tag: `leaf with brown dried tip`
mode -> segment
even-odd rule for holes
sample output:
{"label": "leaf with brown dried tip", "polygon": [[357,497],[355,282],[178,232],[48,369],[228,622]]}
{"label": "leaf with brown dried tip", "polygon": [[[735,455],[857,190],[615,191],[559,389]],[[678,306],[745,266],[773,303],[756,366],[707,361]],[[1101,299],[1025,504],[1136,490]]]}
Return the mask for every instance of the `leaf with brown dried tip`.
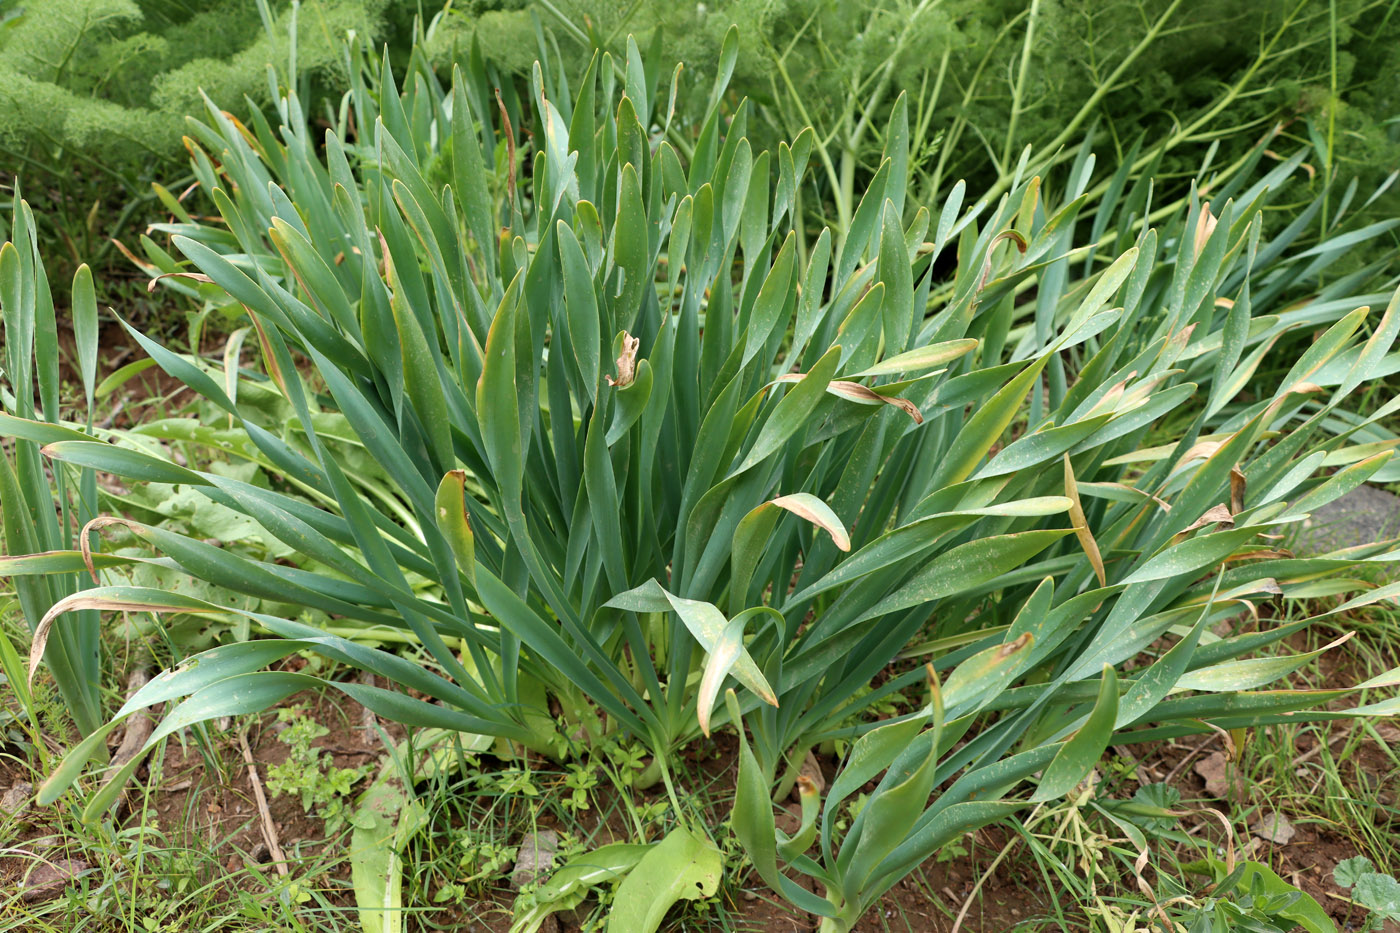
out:
{"label": "leaf with brown dried tip", "polygon": [[[828,383],[826,391],[834,395],[859,404],[872,405],[883,404],[895,406],[905,412],[918,424],[922,424],[924,420],[918,408],[909,400],[896,396],[888,396],[859,383],[843,380],[833,380]],[[780,375],[776,381],[791,383],[800,382],[806,375],[798,373]]]}
{"label": "leaf with brown dried tip", "polygon": [[1019,670],[1030,649],[1034,646],[1034,636],[1028,631],[1008,642],[990,647],[975,654],[954,668],[940,688],[939,698],[950,709],[1004,688]]}
{"label": "leaf with brown dried tip", "polygon": [[158,273],[158,267],[149,262],[138,257],[121,241],[115,238],[109,238],[109,242],[113,244],[124,257],[139,269],[153,275]]}
{"label": "leaf with brown dried tip", "polygon": [[94,563],[94,558],[91,546],[91,533],[107,526],[115,524],[130,528],[134,523],[129,520],[119,517],[106,516],[93,519],[84,526],[80,535],[80,550],[87,569],[94,583],[101,583]]}
{"label": "leaf with brown dried tip", "polygon": [[1243,511],[1244,507],[1247,481],[1244,473],[1236,467],[1232,467],[1230,473],[1230,511],[1233,515]]}
{"label": "leaf with brown dried tip", "polygon": [[153,292],[158,282],[163,279],[170,277],[190,279],[197,282],[213,284],[214,280],[210,276],[201,273],[181,272],[171,272],[158,275],[152,278],[148,283],[147,289],[149,293]]}
{"label": "leaf with brown dried tip", "polygon": [[797,493],[774,498],[771,503],[796,515],[827,531],[836,547],[844,552],[848,552],[851,547],[849,535],[840,519],[824,501],[808,493]]}
{"label": "leaf with brown dried tip", "polygon": [[1211,524],[1218,524],[1221,529],[1233,528],[1235,523],[1230,508],[1222,503],[1211,507],[1196,520],[1182,531],[1182,535]]}
{"label": "leaf with brown dried tip", "polygon": [[[29,661],[28,681],[32,685],[39,664],[42,660],[53,626],[58,618],[68,613],[87,609],[132,612],[145,611],[154,612],[217,613],[224,610],[199,601],[186,602],[176,594],[158,593],[143,587],[106,587],[103,594],[93,595],[87,592],[77,592],[55,603],[42,618],[32,637]],[[132,593],[131,597],[112,596],[125,591]]]}
{"label": "leaf with brown dried tip", "polygon": [[1197,459],[1207,460],[1220,450],[1235,435],[1231,435],[1223,440],[1213,440],[1199,441],[1186,451],[1178,463],[1177,468],[1183,467],[1190,462]]}
{"label": "leaf with brown dried tip", "polygon": [[1071,502],[1069,514],[1074,532],[1094,570],[1100,586],[1107,586],[1105,567],[1100,550],[1089,526],[1082,505],[1069,454],[1063,456],[1066,496]]}
{"label": "leaf with brown dried tip", "polygon": [[1211,212],[1209,202],[1202,204],[1193,239],[1193,256],[1198,257],[1216,228],[1218,222],[1216,217]]}
{"label": "leaf with brown dried tip", "polygon": [[762,503],[750,511],[738,524],[733,535],[731,554],[731,581],[729,595],[731,612],[745,609],[749,585],[762,554],[771,542],[772,532],[779,516],[779,509],[788,511],[827,531],[838,548],[843,551],[850,551],[849,535],[840,519],[826,503],[809,493],[797,493],[784,496]]}

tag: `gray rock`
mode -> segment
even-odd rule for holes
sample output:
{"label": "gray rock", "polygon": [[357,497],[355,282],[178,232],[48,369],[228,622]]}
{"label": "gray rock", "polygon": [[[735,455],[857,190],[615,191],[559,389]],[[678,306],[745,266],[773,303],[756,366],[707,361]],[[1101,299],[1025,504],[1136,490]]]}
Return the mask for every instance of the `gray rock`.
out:
{"label": "gray rock", "polygon": [[1238,774],[1238,768],[1231,768],[1225,754],[1217,751],[1195,763],[1193,770],[1205,781],[1205,790],[1208,796],[1218,799],[1243,799],[1243,785]]}
{"label": "gray rock", "polygon": [[1296,834],[1296,830],[1283,814],[1265,810],[1250,827],[1251,832],[1259,838],[1282,845],[1290,842]]}
{"label": "gray rock", "polygon": [[1300,556],[1312,556],[1336,550],[1379,542],[1400,535],[1400,497],[1373,486],[1363,485],[1312,512],[1310,517],[1292,532],[1292,546]]}
{"label": "gray rock", "polygon": [[12,816],[22,815],[28,808],[32,800],[34,788],[29,782],[20,782],[8,789],[0,798],[0,811]]}
{"label": "gray rock", "polygon": [[85,861],[71,859],[61,859],[51,862],[43,862],[36,865],[21,882],[22,900],[30,903],[48,899],[60,894],[69,882],[91,867]]}
{"label": "gray rock", "polygon": [[529,884],[539,881],[552,871],[559,845],[559,836],[554,830],[543,830],[537,833],[525,836],[518,850],[516,864],[511,875],[510,884],[513,889],[518,890]]}

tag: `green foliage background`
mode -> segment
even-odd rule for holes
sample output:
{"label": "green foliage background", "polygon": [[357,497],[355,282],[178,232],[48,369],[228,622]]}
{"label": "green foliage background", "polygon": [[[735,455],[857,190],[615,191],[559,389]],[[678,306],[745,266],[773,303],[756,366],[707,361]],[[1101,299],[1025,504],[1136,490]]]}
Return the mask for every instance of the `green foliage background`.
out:
{"label": "green foliage background", "polygon": [[[965,177],[975,191],[988,176],[1014,129],[1016,147],[1053,138],[1095,92],[1108,88],[1093,116],[1108,146],[1095,145],[1101,159],[1125,154],[1139,133],[1150,142],[1170,134],[1249,72],[1249,86],[1197,141],[1224,138],[1221,161],[1258,141],[1279,121],[1299,141],[1308,142],[1307,122],[1335,120],[1333,150],[1343,174],[1363,174],[1362,187],[1396,169],[1400,153],[1400,89],[1391,77],[1400,63],[1400,14],[1390,0],[1223,0],[1208,3],[1177,0],[1044,0],[1035,4],[1035,34],[1025,66],[1028,81],[1014,126],[1011,109],[1031,4],[1026,0],[866,0],[713,0],[703,3],[548,0],[536,3],[482,0],[458,5],[433,34],[433,47],[439,55],[472,36],[504,66],[524,71],[537,54],[529,20],[533,11],[560,33],[565,52],[586,60],[583,44],[567,24],[579,24],[590,40],[614,48],[630,32],[645,46],[659,27],[669,54],[684,61],[694,86],[708,85],[724,32],[732,22],[740,25],[741,49],[733,85],[737,92],[771,105],[785,96],[780,59],[812,125],[831,131],[847,93],[892,58],[891,85],[915,96],[940,92],[941,102],[922,133],[925,159],[936,154],[938,137],[961,117],[974,128],[950,158],[953,179]],[[1166,23],[1118,81],[1108,83],[1114,69],[1165,15]],[[1199,149],[1163,166],[1165,173],[1194,173],[1201,163]],[[790,138],[800,126],[788,120],[768,130]],[[872,113],[871,124],[884,126],[883,113]]]}
{"label": "green foliage background", "polygon": [[[151,160],[179,167],[185,114],[201,111],[200,89],[221,101],[267,97],[267,63],[287,63],[290,50],[290,5],[269,6],[270,20],[264,24],[258,5],[247,0],[219,0],[206,4],[167,0],[46,0],[41,3],[11,3],[0,46],[0,143],[23,161],[68,157],[118,175],[133,164]],[[330,74],[339,61],[341,40],[348,29],[376,39],[383,37],[386,0],[310,0],[299,7],[297,66],[309,75]]]}
{"label": "green foliage background", "polygon": [[[554,46],[575,82],[597,46],[621,56],[627,35],[684,63],[681,90],[709,87],[723,34],[733,22],[740,26],[741,48],[730,94],[752,98],[764,115],[748,130],[756,147],[769,148],[809,124],[851,164],[816,173],[807,212],[839,224],[841,190],[866,181],[877,166],[889,109],[902,89],[913,101],[912,202],[937,203],[960,177],[974,190],[992,191],[1010,175],[1024,146],[1037,147],[1037,158],[1070,159],[1083,136],[1091,134],[1101,176],[1133,154],[1133,144],[1172,144],[1151,171],[1161,200],[1180,195],[1215,145],[1213,167],[1230,165],[1275,131],[1278,154],[1312,145],[1317,191],[1331,178],[1340,190],[1323,211],[1322,227],[1334,216],[1341,189],[1355,177],[1359,191],[1348,222],[1359,225],[1397,211],[1400,186],[1367,203],[1400,166],[1400,23],[1397,0],[711,0],[697,3],[660,0],[371,0],[0,0],[0,173],[20,176],[60,254],[102,270],[125,265],[107,238],[132,239],[136,228],[162,211],[149,185],[160,181],[173,191],[189,177],[183,146],[186,114],[201,112],[200,90],[237,113],[240,100],[267,103],[275,93],[269,63],[282,83],[295,67],[299,94],[314,114],[336,104],[348,81],[339,45],[350,30],[404,62],[420,20],[425,50],[436,67],[465,59],[474,45],[503,72],[524,76],[544,44]],[[682,93],[676,103],[683,119],[703,105],[704,94]],[[1360,268],[1394,240],[1348,257],[1348,268]]]}
{"label": "green foliage background", "polygon": [[295,66],[304,87],[338,88],[345,83],[341,61],[344,36],[351,30],[376,42],[393,40],[387,13],[393,0],[305,0],[296,7],[283,0],[0,0],[0,181],[9,186],[18,176],[23,194],[40,209],[41,231],[55,262],[90,263],[101,272],[127,271],[127,263],[112,246],[110,237],[127,239],[161,210],[150,184],[157,181],[174,189],[189,172],[181,140],[187,129],[184,115],[202,112],[201,90],[236,110],[241,100],[266,101],[275,88],[267,72],[270,63],[284,76],[293,63],[292,23],[296,21]]}
{"label": "green foliage background", "polygon": [[[562,51],[581,73],[593,42],[618,50],[627,33],[636,33],[644,46],[659,28],[669,56],[683,60],[693,86],[707,86],[725,29],[738,22],[742,45],[733,87],[770,105],[783,95],[779,59],[814,125],[829,128],[849,90],[893,58],[891,84],[914,95],[939,89],[948,106],[938,108],[924,132],[926,158],[953,120],[962,116],[976,129],[951,161],[973,186],[1001,154],[1012,125],[1011,101],[1029,10],[1026,0],[873,0],[717,0],[695,4],[656,0],[465,0],[443,8],[410,0],[307,0],[299,5],[296,61],[299,71],[338,86],[343,80],[338,43],[349,29],[372,41],[408,44],[413,17],[421,11],[434,26],[428,48],[443,61],[475,39],[501,67],[524,73],[538,54],[534,16],[558,36]],[[1238,136],[1241,149],[1263,135],[1277,118],[1302,139],[1301,119],[1335,117],[1337,162],[1368,175],[1393,170],[1400,151],[1400,89],[1390,77],[1400,63],[1400,21],[1393,0],[1224,0],[1202,4],[1167,0],[1046,0],[1037,4],[1024,98],[1014,128],[1018,143],[1052,138],[1165,12],[1172,15],[1095,112],[1100,130],[1121,155],[1138,134],[1165,135],[1241,76],[1272,38],[1277,53],[1209,134]],[[179,164],[185,114],[200,112],[199,89],[222,102],[268,99],[267,63],[288,63],[292,9],[287,0],[268,0],[266,22],[252,0],[5,0],[0,45],[0,140],[10,155],[70,157],[118,170],[152,159]],[[1193,172],[1200,160],[1192,153],[1174,168]]]}

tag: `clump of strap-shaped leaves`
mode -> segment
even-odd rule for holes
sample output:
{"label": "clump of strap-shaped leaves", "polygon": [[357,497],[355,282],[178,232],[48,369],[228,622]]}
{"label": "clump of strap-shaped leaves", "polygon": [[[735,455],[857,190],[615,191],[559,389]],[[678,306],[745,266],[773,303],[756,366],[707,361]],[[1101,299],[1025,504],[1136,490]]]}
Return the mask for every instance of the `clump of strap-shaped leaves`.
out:
{"label": "clump of strap-shaped leaves", "polygon": [[[156,678],[68,756],[41,793],[51,800],[70,786],[122,718],[158,703],[172,704],[147,745],[209,717],[257,711],[311,686],[334,688],[401,723],[479,734],[559,758],[616,733],[646,744],[669,790],[675,751],[719,727],[744,737],[732,825],[762,879],[834,930],[848,930],[881,893],[959,833],[1074,789],[1108,745],[1286,721],[1341,694],[1275,686],[1313,655],[1260,655],[1310,619],[1220,639],[1213,625],[1269,600],[1364,592],[1330,610],[1339,614],[1394,593],[1334,575],[1387,556],[1385,545],[1299,560],[1282,547],[1291,524],[1386,467],[1389,449],[1355,440],[1397,407],[1351,412],[1343,404],[1391,364],[1400,311],[1370,311],[1339,285],[1307,294],[1335,248],[1289,254],[1294,229],[1263,241],[1260,209],[1299,165],[1291,159],[1248,188],[1239,175],[1207,205],[1193,197],[1149,228],[1151,186],[1115,174],[1108,198],[1089,204],[1087,148],[1054,198],[1039,177],[1021,177],[999,201],[965,209],[962,187],[935,213],[905,200],[910,140],[905,106],[895,107],[881,162],[841,240],[793,215],[813,137],[755,154],[744,135],[751,108],[724,102],[736,45],[730,41],[701,126],[675,127],[659,63],[599,56],[573,92],[560,71],[540,65],[519,95],[473,55],[446,86],[418,57],[404,81],[361,61],[338,128],[315,140],[294,96],[246,127],[215,107],[190,129],[195,176],[218,218],[177,217],[141,243],[151,274],[210,303],[245,307],[258,362],[181,355],[132,330],[145,352],[217,412],[157,422],[129,435],[15,421],[14,433],[41,443],[52,460],[143,482],[188,486],[254,520],[301,555],[292,565],[243,557],[168,529],[111,515],[159,555],[142,558],[77,549],[34,558],[33,570],[92,568],[107,584],[60,599],[37,627],[34,662],[79,609],[228,615],[228,607],[119,583],[122,562],[150,558],[235,592],[304,609],[301,620],[244,612],[267,638],[217,647]],[[791,789],[807,751],[834,738],[852,743],[840,776],[824,793],[802,780],[803,825],[793,837],[776,831],[770,799]],[[264,668],[299,650],[376,674],[381,687]],[[162,452],[174,439],[260,466],[272,481],[254,484]],[[878,725],[863,714],[872,704],[930,682],[925,709]],[[676,799],[685,853],[714,852],[709,827]],[[1283,333],[1318,334],[1292,365],[1260,367]],[[89,816],[108,807],[134,761],[88,797]],[[386,631],[422,647],[422,662],[377,646]],[[879,783],[847,830],[843,804],[870,780]],[[793,882],[789,868],[817,879],[822,895]],[[1318,715],[1382,713],[1376,704]]]}
{"label": "clump of strap-shaped leaves", "polygon": [[[55,304],[39,249],[39,237],[31,210],[21,199],[17,184],[10,240],[0,247],[0,323],[4,324],[3,389],[0,393],[0,437],[10,440],[0,452],[0,519],[5,555],[16,556],[53,551],[72,551],[77,545],[77,531],[99,515],[97,480],[93,470],[61,464],[47,464],[40,451],[42,424],[54,425],[62,434],[62,375]],[[101,626],[97,611],[74,612],[53,639],[46,656],[53,681],[77,729],[85,734],[99,727],[104,718],[101,696]],[[72,326],[72,358],[83,385],[84,403],[76,416],[89,431],[93,423],[98,341],[98,314],[93,279],[89,266],[80,264],[71,287],[68,316]],[[50,606],[91,584],[77,571],[45,573],[41,562],[25,558],[14,581],[15,595],[31,630],[37,629]],[[0,667],[26,710],[33,713],[19,656],[4,635],[0,636]],[[0,574],[9,574],[6,557],[0,555]],[[31,437],[14,436],[10,425],[18,426]]]}

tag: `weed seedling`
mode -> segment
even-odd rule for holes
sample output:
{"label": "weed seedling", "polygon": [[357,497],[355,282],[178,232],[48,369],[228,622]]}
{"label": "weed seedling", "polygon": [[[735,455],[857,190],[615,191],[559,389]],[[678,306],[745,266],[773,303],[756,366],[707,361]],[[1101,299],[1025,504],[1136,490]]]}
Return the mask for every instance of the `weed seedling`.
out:
{"label": "weed seedling", "polygon": [[344,769],[334,765],[327,754],[312,745],[315,740],[328,734],[328,729],[305,714],[304,706],[278,710],[278,721],[288,725],[277,738],[288,747],[288,755],[285,761],[268,769],[268,789],[276,796],[288,795],[299,796],[304,812],[314,812],[317,817],[325,821],[327,832],[333,834],[344,825],[346,818],[346,803],[355,785],[371,771],[370,765]]}

